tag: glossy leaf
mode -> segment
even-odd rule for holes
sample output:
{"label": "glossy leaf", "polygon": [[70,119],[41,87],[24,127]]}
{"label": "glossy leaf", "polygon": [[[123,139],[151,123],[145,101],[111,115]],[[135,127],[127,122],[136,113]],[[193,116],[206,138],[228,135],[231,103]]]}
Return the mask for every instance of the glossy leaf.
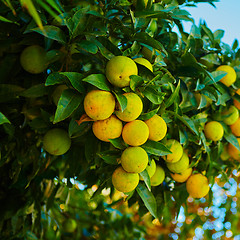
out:
{"label": "glossy leaf", "polygon": [[147,142],[140,146],[148,153],[151,154],[158,156],[164,156],[172,152],[163,144],[162,143],[150,140],[147,141]]}
{"label": "glossy leaf", "polygon": [[105,76],[106,75],[100,74],[92,74],[88,76],[81,81],[85,82],[89,83],[98,88],[102,90],[109,91],[111,91],[110,85]]}

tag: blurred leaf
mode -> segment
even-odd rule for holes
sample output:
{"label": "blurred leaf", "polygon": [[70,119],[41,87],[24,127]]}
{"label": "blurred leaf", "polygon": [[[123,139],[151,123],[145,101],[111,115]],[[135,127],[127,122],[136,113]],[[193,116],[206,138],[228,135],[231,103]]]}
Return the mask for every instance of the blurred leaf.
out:
{"label": "blurred leaf", "polygon": [[83,96],[80,95],[75,93],[73,90],[69,89],[65,90],[64,90],[59,100],[56,112],[54,118],[54,123],[60,122],[61,121],[65,119],[71,115],[81,103],[83,100]]}
{"label": "blurred leaf", "polygon": [[141,146],[147,153],[152,154],[158,156],[163,156],[168,154],[172,152],[163,144],[162,143],[150,140],[149,140],[142,145]]}
{"label": "blurred leaf", "polygon": [[17,85],[7,84],[0,84],[0,103],[2,102],[6,102],[17,97],[24,89],[21,87]]}
{"label": "blurred leaf", "polygon": [[19,94],[20,96],[32,98],[36,97],[40,97],[45,95],[48,94],[48,88],[43,84],[37,84],[33,86],[28,89],[27,89],[23,91]]}
{"label": "blurred leaf", "polygon": [[6,123],[7,123],[11,124],[9,120],[7,119],[5,115],[0,112],[0,125]]}
{"label": "blurred leaf", "polygon": [[143,201],[146,207],[155,219],[156,217],[157,219],[157,205],[156,200],[154,196],[143,183],[139,183],[136,189],[137,191],[137,192]]}
{"label": "blurred leaf", "polygon": [[111,91],[111,88],[109,83],[106,78],[104,74],[92,74],[88,76],[81,81],[85,82],[89,83],[98,88],[102,90],[109,91]]}
{"label": "blurred leaf", "polygon": [[13,23],[19,25],[19,23],[8,19],[2,16],[0,16],[0,21],[11,23]]}

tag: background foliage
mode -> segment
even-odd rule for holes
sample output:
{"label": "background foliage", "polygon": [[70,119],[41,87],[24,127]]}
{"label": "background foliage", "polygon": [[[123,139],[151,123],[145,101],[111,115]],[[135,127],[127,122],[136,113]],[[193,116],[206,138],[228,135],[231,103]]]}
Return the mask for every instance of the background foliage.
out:
{"label": "background foliage", "polygon": [[[184,239],[203,235],[210,240],[213,233],[219,233],[228,238],[238,235],[238,192],[229,192],[233,184],[238,189],[238,161],[222,161],[219,157],[224,145],[229,142],[239,147],[235,138],[226,126],[223,140],[217,143],[207,141],[203,133],[203,125],[209,119],[219,119],[219,113],[230,106],[234,98],[239,99],[234,93],[239,86],[240,52],[237,39],[231,47],[221,41],[224,31],[220,30],[212,32],[205,22],[197,26],[183,6],[195,6],[200,2],[208,2],[214,6],[214,1],[206,1],[164,0],[153,3],[149,0],[146,9],[141,1],[135,8],[130,0],[74,1],[28,0],[16,1],[2,0],[0,4],[0,74],[1,78],[0,87],[0,132],[1,136],[0,145],[0,221],[0,239],[104,239],[169,239]],[[205,172],[213,189],[206,199],[194,200],[188,197],[184,184],[175,184],[165,166],[167,176],[163,184],[149,191],[144,183],[139,184],[138,189],[128,196],[119,193],[114,190],[111,183],[111,175],[116,167],[113,158],[123,146],[117,141],[112,142],[115,148],[114,154],[106,151],[110,146],[97,140],[91,132],[91,122],[76,124],[84,112],[82,103],[86,92],[94,86],[100,89],[112,91],[120,102],[122,91],[109,85],[105,79],[104,70],[107,62],[112,56],[123,55],[133,58],[144,55],[143,48],[147,57],[155,64],[153,74],[144,67],[138,66],[140,70],[139,78],[132,78],[130,89],[144,96],[144,112],[139,119],[145,119],[157,112],[164,118],[168,126],[168,138],[178,139],[191,156],[191,165],[196,172]],[[48,67],[46,71],[36,75],[25,72],[19,62],[20,54],[25,47],[34,44],[40,45],[47,51]],[[56,126],[67,130],[72,141],[71,149],[66,154],[59,156],[52,156],[42,150],[42,138],[47,131]],[[215,71],[216,67],[223,64],[229,64],[236,70],[238,78],[234,85],[228,88],[219,82],[223,74]],[[165,155],[162,146],[148,142],[145,147],[164,168],[164,164],[159,156]],[[62,228],[63,222],[68,218],[77,220],[78,226],[74,233],[67,233]],[[68,89],[64,90],[57,106],[53,102],[52,94],[59,84],[67,85]],[[191,21],[193,25],[190,33],[184,32],[182,21]],[[220,215],[214,212],[214,207],[225,209],[225,217],[219,220]],[[215,198],[214,188],[222,194],[222,202],[213,202],[220,198]],[[200,103],[193,97],[195,93],[202,93]],[[212,98],[212,104],[208,107],[206,97]],[[172,30],[175,25],[179,28],[179,35]],[[216,220],[222,223],[222,227],[217,228]]]}

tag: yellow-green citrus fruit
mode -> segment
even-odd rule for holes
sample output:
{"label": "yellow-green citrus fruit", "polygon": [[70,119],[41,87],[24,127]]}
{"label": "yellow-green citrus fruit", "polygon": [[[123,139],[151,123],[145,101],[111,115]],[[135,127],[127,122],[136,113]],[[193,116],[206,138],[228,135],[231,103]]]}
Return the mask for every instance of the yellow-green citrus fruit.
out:
{"label": "yellow-green citrus fruit", "polygon": [[163,118],[158,115],[155,115],[149,119],[144,121],[147,125],[149,129],[149,140],[158,141],[162,140],[165,136],[167,132],[167,125]]}
{"label": "yellow-green citrus fruit", "polygon": [[230,66],[226,65],[222,65],[220,66],[215,70],[218,71],[223,71],[227,73],[228,74],[224,76],[220,81],[221,82],[225,85],[229,87],[231,85],[236,81],[237,76],[235,70]]}
{"label": "yellow-green citrus fruit", "polygon": [[223,149],[220,155],[221,160],[225,161],[229,159],[230,157],[229,153],[228,155],[228,149],[226,144],[223,148]]}
{"label": "yellow-green citrus fruit", "polygon": [[189,159],[188,155],[184,152],[183,152],[182,156],[179,161],[175,162],[167,162],[166,164],[169,170],[174,173],[180,173],[187,169],[189,166]]}
{"label": "yellow-green citrus fruit", "polygon": [[[156,170],[156,163],[154,159],[152,159],[150,165],[147,165],[146,170],[148,173],[150,179],[154,174]],[[143,179],[140,175],[140,180],[144,180]]]}
{"label": "yellow-green citrus fruit", "polygon": [[48,66],[46,57],[46,53],[44,49],[40,46],[36,45],[31,45],[33,46],[26,47],[22,52],[20,56],[20,61],[21,65],[25,71],[26,71],[33,74],[38,74],[44,71],[47,67]]}
{"label": "yellow-green citrus fruit", "polygon": [[123,112],[120,108],[120,106],[118,102],[117,105],[117,109],[120,109],[120,110],[117,110],[116,113],[117,117],[123,121],[128,122],[132,121],[138,118],[141,113],[143,108],[143,104],[141,99],[137,94],[130,92],[129,93],[125,93],[123,94],[127,99],[127,105]]}
{"label": "yellow-green citrus fruit", "polygon": [[153,68],[152,65],[147,59],[143,58],[137,58],[133,60],[135,61],[135,62],[144,66],[149,69],[149,70],[153,72]]}
{"label": "yellow-green citrus fruit", "polygon": [[[234,159],[238,161],[240,161],[240,152],[235,146],[230,143],[228,145],[228,154]],[[240,138],[237,138],[237,140],[240,146]]]}
{"label": "yellow-green citrus fruit", "polygon": [[121,164],[124,170],[128,172],[137,173],[144,171],[148,164],[148,155],[144,149],[140,147],[127,147],[123,152],[121,156]]}
{"label": "yellow-green citrus fruit", "polygon": [[234,106],[233,105],[229,107],[230,108],[222,112],[223,118],[225,115],[225,118],[223,120],[224,123],[228,125],[231,125],[235,123],[239,117],[239,113],[238,109]]}
{"label": "yellow-green citrus fruit", "polygon": [[207,122],[204,127],[204,131],[206,138],[213,141],[217,141],[221,139],[223,137],[224,131],[223,127],[219,122],[215,121],[209,121],[211,122]]}
{"label": "yellow-green citrus fruit", "polygon": [[168,154],[169,155],[164,156],[164,160],[167,162],[172,162],[172,163],[176,162],[180,160],[183,154],[183,150],[182,146],[177,140],[173,139],[168,139],[170,140],[167,140],[166,144],[167,148],[169,148],[172,153]]}
{"label": "yellow-green citrus fruit", "polygon": [[57,107],[58,103],[58,102],[61,96],[63,91],[69,88],[65,85],[58,85],[53,92],[52,97],[53,102]]}
{"label": "yellow-green citrus fruit", "polygon": [[115,107],[115,99],[113,95],[110,92],[101,90],[93,90],[89,92],[88,92],[84,99],[84,109],[87,115],[94,120],[102,120],[106,119],[110,117],[114,111]]}
{"label": "yellow-green citrus fruit", "polygon": [[151,186],[157,186],[159,185],[164,181],[165,177],[165,172],[163,168],[159,165],[156,165],[156,169],[154,175],[150,178],[151,184]]}
{"label": "yellow-green citrus fruit", "polygon": [[122,137],[125,143],[126,143],[131,146],[139,146],[143,144],[147,141],[149,135],[149,131],[148,127],[143,121],[139,120],[133,120],[135,121],[128,122],[128,123],[124,125],[122,132]]}
{"label": "yellow-green citrus fruit", "polygon": [[44,135],[43,140],[43,146],[44,150],[53,155],[61,155],[67,152],[69,149],[71,145],[71,140],[68,134],[65,130],[57,128],[55,128],[50,130]]}
{"label": "yellow-green citrus fruit", "polygon": [[72,233],[76,230],[77,226],[77,224],[76,220],[72,219],[68,219],[64,221],[62,227],[63,225],[63,228],[64,232],[71,233]]}
{"label": "yellow-green citrus fruit", "polygon": [[[202,95],[200,93],[195,93],[194,95],[197,103],[199,106],[201,99]],[[211,105],[212,103],[212,99],[204,95],[203,97],[206,98],[207,101],[206,106],[207,107]]]}
{"label": "yellow-green citrus fruit", "polygon": [[[240,110],[240,102],[238,100],[234,99],[233,102],[235,107]],[[238,89],[235,94],[240,95],[240,89]]]}
{"label": "yellow-green citrus fruit", "polygon": [[174,181],[182,183],[186,181],[187,181],[187,179],[191,176],[192,172],[192,168],[187,168],[187,169],[180,173],[170,173],[172,178],[173,178]]}
{"label": "yellow-green citrus fruit", "polygon": [[133,191],[137,186],[139,182],[139,174],[137,173],[132,173],[126,172],[121,166],[116,169],[115,170],[112,175],[112,183],[113,185],[118,191],[126,193]]}
{"label": "yellow-green citrus fruit", "polygon": [[189,177],[186,183],[186,187],[187,191],[191,197],[196,198],[200,198],[205,197],[208,193],[210,189],[209,184],[207,177],[199,173],[195,174],[194,174]]}
{"label": "yellow-green citrus fruit", "polygon": [[124,87],[129,86],[130,82],[130,78],[128,78],[132,75],[137,75],[138,73],[138,69],[136,64],[131,58],[124,56],[115,56],[109,60],[106,66],[106,76],[109,82],[113,85],[119,87]]}
{"label": "yellow-green citrus fruit", "polygon": [[238,118],[236,122],[234,124],[230,125],[231,130],[234,135],[238,137],[240,137],[240,118]]}
{"label": "yellow-green citrus fruit", "polygon": [[117,138],[121,136],[123,126],[122,123],[116,116],[112,115],[108,118],[103,120],[98,120],[93,123],[92,128],[93,132],[96,137],[102,141],[109,142],[109,139],[113,139]]}

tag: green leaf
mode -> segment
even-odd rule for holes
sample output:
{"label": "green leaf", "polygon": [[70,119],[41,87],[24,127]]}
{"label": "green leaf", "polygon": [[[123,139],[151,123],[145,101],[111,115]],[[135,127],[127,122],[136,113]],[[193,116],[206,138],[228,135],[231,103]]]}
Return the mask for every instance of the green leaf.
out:
{"label": "green leaf", "polygon": [[118,165],[119,164],[119,160],[121,157],[121,151],[111,150],[106,150],[108,151],[104,151],[96,154],[101,158],[108,164],[114,165]]}
{"label": "green leaf", "polygon": [[147,86],[143,92],[143,95],[150,101],[155,104],[161,104],[163,100],[165,95],[167,94],[165,93],[159,92],[151,86]]}
{"label": "green leaf", "polygon": [[152,117],[156,114],[157,114],[158,111],[160,107],[157,107],[157,108],[150,111],[146,113],[142,113],[138,118],[140,120],[144,120],[142,121],[150,119]]}
{"label": "green leaf", "polygon": [[55,26],[49,25],[47,25],[43,27],[43,30],[42,30],[39,28],[34,28],[30,30],[38,33],[50,39],[55,40],[62,44],[66,44],[66,36],[64,32],[59,28]]}
{"label": "green leaf", "polygon": [[80,95],[75,93],[73,90],[69,89],[65,90],[64,90],[59,100],[57,108],[54,119],[54,123],[60,122],[61,121],[65,119],[71,115],[81,103],[83,100],[83,96]]}
{"label": "green leaf", "polygon": [[83,40],[79,43],[77,43],[77,48],[83,49],[83,50],[93,54],[96,54],[98,52],[98,48],[96,44],[90,41],[84,40]]}
{"label": "green leaf", "polygon": [[85,92],[85,89],[81,81],[82,81],[83,78],[83,74],[76,72],[62,72],[59,74],[66,76],[71,83],[72,85],[78,92],[83,93]]}
{"label": "green leaf", "polygon": [[180,85],[180,79],[176,88],[169,98],[167,100],[165,103],[166,108],[170,107],[174,102],[179,95]]}
{"label": "green leaf", "polygon": [[97,40],[108,50],[116,56],[118,56],[122,55],[122,54],[121,50],[112,43],[108,38],[102,36],[98,36],[100,37],[97,37]]}
{"label": "green leaf", "polygon": [[11,124],[9,120],[7,119],[5,115],[0,112],[0,125],[6,123],[7,123]]}
{"label": "green leaf", "polygon": [[166,146],[159,142],[154,141],[150,140],[149,140],[142,145],[141,146],[144,150],[150,154],[152,154],[158,156],[164,156],[170,154],[168,153],[172,153]]}
{"label": "green leaf", "polygon": [[127,147],[127,144],[123,141],[121,137],[114,139],[109,139],[110,143],[116,148],[123,150]]}
{"label": "green leaf", "polygon": [[205,25],[201,25],[202,28],[206,34],[209,38],[212,43],[214,44],[214,35],[210,29]]}
{"label": "green leaf", "polygon": [[240,147],[238,142],[237,137],[230,132],[228,132],[224,131],[224,137],[227,141],[228,142],[230,143],[240,151]]}
{"label": "green leaf", "polygon": [[136,189],[137,192],[143,201],[146,207],[152,215],[153,217],[157,218],[157,205],[156,200],[154,196],[143,183],[139,183]]}
{"label": "green leaf", "polygon": [[21,87],[17,85],[7,84],[0,84],[0,103],[5,102],[6,102],[17,97],[24,89]]}
{"label": "green leaf", "polygon": [[36,97],[40,97],[45,95],[48,94],[48,88],[43,84],[39,84],[35,85],[31,87],[30,88],[25,90],[19,94],[20,96],[27,97],[32,97],[32,98]]}
{"label": "green leaf", "polygon": [[53,73],[51,73],[47,78],[45,84],[47,86],[58,84],[64,83],[66,81],[66,77],[63,75],[60,74],[62,73],[55,72]]}
{"label": "green leaf", "polygon": [[11,23],[13,23],[18,25],[20,24],[16,22],[8,19],[2,16],[0,16],[0,21]]}
{"label": "green leaf", "polygon": [[151,191],[151,183],[149,175],[146,169],[138,174],[140,174],[140,175],[143,179],[149,191]]}
{"label": "green leaf", "polygon": [[143,78],[137,75],[131,75],[130,78],[130,86],[131,90],[136,91],[136,88],[142,85],[144,82]]}
{"label": "green leaf", "polygon": [[133,38],[134,41],[139,41],[137,42],[143,43],[156,49],[163,52],[167,57],[168,53],[167,52],[161,43],[146,33],[144,32],[139,32],[141,33],[136,33]]}
{"label": "green leaf", "polygon": [[[203,83],[205,85],[210,85],[215,83],[219,81],[225,76],[227,75],[227,73],[223,71],[215,71],[211,73],[212,77],[211,79],[208,75],[204,80]],[[214,82],[213,80],[214,78]]]}
{"label": "green leaf", "polygon": [[86,23],[87,19],[86,13],[88,9],[86,8],[81,8],[81,9],[77,11],[74,15],[71,20],[72,27],[71,32],[72,30],[72,37],[74,38],[78,36],[83,32],[86,27]]}
{"label": "green leaf", "polygon": [[87,77],[83,79],[82,80],[82,81],[87,82],[98,88],[102,90],[109,91],[111,91],[111,88],[108,81],[107,80],[104,74],[92,74]]}
{"label": "green leaf", "polygon": [[120,109],[118,110],[123,111],[126,109],[127,105],[127,98],[122,94],[121,94],[114,92],[115,95],[120,106]]}
{"label": "green leaf", "polygon": [[238,48],[239,44],[238,40],[236,39],[235,39],[232,46],[232,49],[235,50]]}

